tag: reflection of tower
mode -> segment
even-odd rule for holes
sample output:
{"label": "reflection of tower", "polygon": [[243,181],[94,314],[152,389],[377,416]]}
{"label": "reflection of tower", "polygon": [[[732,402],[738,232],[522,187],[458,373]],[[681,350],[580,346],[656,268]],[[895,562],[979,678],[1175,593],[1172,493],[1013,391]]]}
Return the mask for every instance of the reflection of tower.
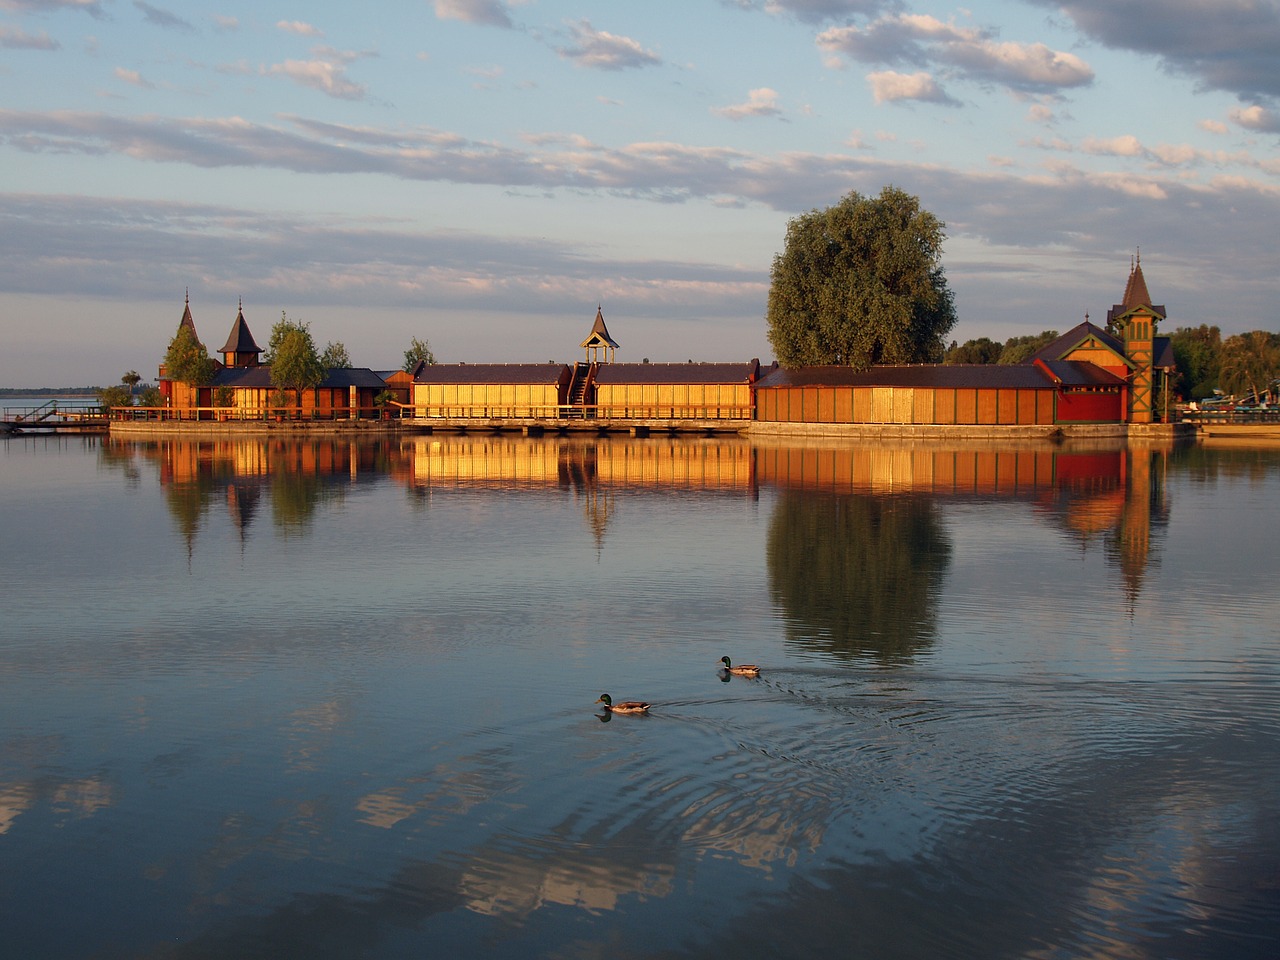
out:
{"label": "reflection of tower", "polygon": [[613,494],[610,489],[594,483],[585,489],[584,513],[596,544],[598,555],[602,550],[606,529],[615,507]]}
{"label": "reflection of tower", "polygon": [[1146,569],[1153,559],[1152,532],[1154,523],[1163,517],[1163,487],[1161,471],[1165,458],[1162,452],[1144,447],[1136,447],[1129,452],[1131,460],[1124,509],[1109,552],[1119,568],[1128,607],[1131,614],[1141,591]]}
{"label": "reflection of tower", "polygon": [[226,496],[229,515],[238,532],[242,546],[247,539],[247,531],[256,514],[261,496],[260,485],[256,482],[233,482],[227,486]]}

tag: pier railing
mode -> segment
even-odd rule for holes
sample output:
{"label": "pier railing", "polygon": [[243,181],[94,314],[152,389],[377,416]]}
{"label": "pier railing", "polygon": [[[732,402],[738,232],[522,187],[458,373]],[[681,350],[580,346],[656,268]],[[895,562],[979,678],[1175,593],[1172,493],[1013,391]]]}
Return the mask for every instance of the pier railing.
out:
{"label": "pier railing", "polygon": [[362,419],[464,420],[526,420],[541,421],[586,420],[670,421],[677,420],[752,420],[755,409],[749,404],[614,404],[610,405],[526,404],[439,404],[417,405],[393,402],[380,407],[367,407],[320,409],[269,406],[201,407],[182,408],[129,406],[110,408],[111,419],[118,421],[312,421]]}

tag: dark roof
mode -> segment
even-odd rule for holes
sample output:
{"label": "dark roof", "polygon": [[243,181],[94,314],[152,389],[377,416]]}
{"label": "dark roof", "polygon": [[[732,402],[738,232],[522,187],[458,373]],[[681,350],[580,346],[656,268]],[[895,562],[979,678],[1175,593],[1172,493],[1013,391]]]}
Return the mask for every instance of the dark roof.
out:
{"label": "dark roof", "polygon": [[220,353],[248,353],[259,354],[263,351],[257,345],[244,318],[241,304],[226,343],[221,349]]}
{"label": "dark roof", "polygon": [[616,349],[619,345],[609,335],[602,313],[602,309],[598,307],[597,314],[591,331],[587,339],[583,341],[580,347],[598,346],[605,345]]}
{"label": "dark roof", "polygon": [[[243,389],[258,388],[273,389],[269,365],[251,367],[230,367],[219,370],[209,385],[215,387],[228,386]],[[385,384],[383,380],[376,372],[368,368],[331,368],[325,378],[318,386],[323,389],[339,389],[354,386],[358,388],[382,388]]]}
{"label": "dark roof", "polygon": [[1164,305],[1156,305],[1152,303],[1141,267],[1140,254],[1134,260],[1121,303],[1113,306],[1108,312],[1108,322],[1115,318],[1143,308],[1150,310],[1164,320],[1167,315]]}
{"label": "dark roof", "polygon": [[600,364],[595,377],[596,384],[660,383],[665,384],[696,383],[750,383],[757,374],[759,367],[758,359],[749,362],[625,363]]}
{"label": "dark roof", "polygon": [[1117,354],[1118,359],[1126,363],[1124,343],[1116,336],[1086,320],[1032,354],[1029,362],[1037,359],[1046,360],[1059,360],[1090,338],[1094,338]]}
{"label": "dark roof", "polygon": [[460,363],[456,364],[423,364],[415,371],[414,382],[424,384],[434,383],[447,384],[498,384],[509,383],[532,384],[556,384],[569,375],[567,365],[556,363],[474,364]]}
{"label": "dark roof", "polygon": [[1067,386],[1122,386],[1127,380],[1088,361],[1042,360],[1038,362],[1052,375],[1055,383]]}
{"label": "dark roof", "polygon": [[1172,369],[1177,366],[1170,337],[1154,337],[1153,342],[1153,355],[1154,359],[1153,366],[1158,369]]}
{"label": "dark roof", "polygon": [[180,321],[178,329],[186,328],[189,329],[194,339],[199,343],[199,338],[194,323],[189,304],[189,292],[185,298],[184,311]]}
{"label": "dark roof", "polygon": [[261,388],[269,389],[273,388],[270,377],[270,365],[247,367],[227,367],[218,371],[210,383],[211,387]]}
{"label": "dark roof", "polygon": [[809,386],[890,386],[897,387],[1015,389],[1051,389],[1058,383],[1065,386],[1112,386],[1125,382],[1089,362],[1059,361],[1046,362],[1043,367],[1033,363],[1012,365],[984,364],[874,366],[862,372],[843,366],[813,366],[790,369],[779,367],[763,375],[757,383],[758,388]]}
{"label": "dark roof", "polygon": [[368,388],[381,388],[385,386],[385,379],[371,368],[330,368],[320,386],[322,388],[340,388],[347,387]]}

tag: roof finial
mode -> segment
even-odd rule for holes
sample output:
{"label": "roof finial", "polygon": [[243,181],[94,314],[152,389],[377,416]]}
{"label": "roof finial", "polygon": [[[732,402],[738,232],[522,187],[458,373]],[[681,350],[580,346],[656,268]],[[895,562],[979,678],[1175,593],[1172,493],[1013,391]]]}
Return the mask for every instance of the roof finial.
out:
{"label": "roof finial", "polygon": [[189,304],[189,287],[186,288],[185,297],[185,302],[188,306]]}
{"label": "roof finial", "polygon": [[1089,323],[1090,319],[1090,316],[1087,310],[1086,311],[1084,316],[1085,324]]}

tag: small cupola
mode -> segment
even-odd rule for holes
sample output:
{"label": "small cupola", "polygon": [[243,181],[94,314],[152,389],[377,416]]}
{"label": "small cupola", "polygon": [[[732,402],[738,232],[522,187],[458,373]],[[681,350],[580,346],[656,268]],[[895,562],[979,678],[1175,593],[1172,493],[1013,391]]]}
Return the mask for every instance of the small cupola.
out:
{"label": "small cupola", "polygon": [[[609,334],[602,313],[602,307],[598,306],[597,314],[589,336],[579,345],[585,349],[588,362],[599,362],[608,363],[613,361],[615,352],[619,345]],[[603,361],[600,357],[602,351],[604,355]]]}
{"label": "small cupola", "polygon": [[241,367],[258,366],[261,352],[254,339],[243,315],[242,298],[239,303],[237,315],[226,343],[221,349],[226,367]]}

